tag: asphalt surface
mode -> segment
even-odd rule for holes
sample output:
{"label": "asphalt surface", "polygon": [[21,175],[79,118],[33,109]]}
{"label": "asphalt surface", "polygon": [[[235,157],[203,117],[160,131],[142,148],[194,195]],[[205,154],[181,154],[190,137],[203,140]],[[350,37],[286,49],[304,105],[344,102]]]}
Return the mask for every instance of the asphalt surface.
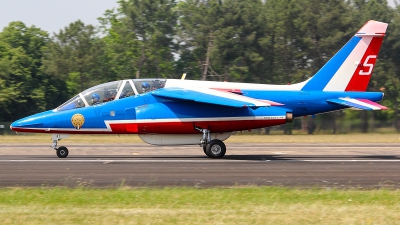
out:
{"label": "asphalt surface", "polygon": [[69,158],[61,159],[57,158],[55,151],[46,144],[0,144],[0,187],[33,186],[61,186],[74,187],[79,186],[102,187],[110,187],[131,186],[138,187],[171,186],[204,187],[246,185],[288,186],[307,187],[346,188],[368,189],[385,187],[400,188],[400,143],[331,144],[293,143],[271,144],[259,143],[227,143],[227,155],[222,159],[210,159],[204,155],[203,150],[197,146],[174,146],[164,147],[139,144],[65,144],[69,149]]}

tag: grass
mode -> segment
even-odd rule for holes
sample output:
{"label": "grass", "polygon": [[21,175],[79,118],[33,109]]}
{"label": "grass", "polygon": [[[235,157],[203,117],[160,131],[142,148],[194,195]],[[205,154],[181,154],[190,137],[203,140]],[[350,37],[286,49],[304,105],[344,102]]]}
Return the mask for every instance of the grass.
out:
{"label": "grass", "polygon": [[[278,142],[307,143],[335,142],[342,143],[395,143],[400,142],[400,134],[375,134],[371,133],[365,134],[349,134],[327,135],[328,134],[314,135],[299,134],[291,135],[253,135],[247,132],[247,133],[233,135],[225,142],[230,143],[240,142],[251,143],[280,143]],[[64,143],[143,143],[143,141],[136,135],[70,135],[70,137],[61,141]],[[0,143],[51,143],[51,134],[22,134],[20,135],[0,135]]]}
{"label": "grass", "polygon": [[365,191],[312,189],[308,190],[271,187],[235,187],[233,188],[214,188],[206,189],[184,188],[162,188],[158,189],[144,188],[131,189],[127,188],[117,189],[88,189],[82,188],[68,189],[64,188],[0,189],[0,220],[2,224],[397,224],[400,219],[399,190],[371,190]]}

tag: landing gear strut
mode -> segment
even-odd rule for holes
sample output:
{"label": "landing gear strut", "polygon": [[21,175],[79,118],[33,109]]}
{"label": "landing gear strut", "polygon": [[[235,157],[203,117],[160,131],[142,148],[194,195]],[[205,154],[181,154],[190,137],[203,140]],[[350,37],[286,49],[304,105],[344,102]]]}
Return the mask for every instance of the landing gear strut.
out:
{"label": "landing gear strut", "polygon": [[62,138],[66,138],[70,135],[64,134],[53,134],[52,136],[52,140],[53,142],[51,147],[55,150],[56,150],[56,153],[59,158],[65,158],[67,157],[69,152],[67,148],[65,146],[61,146],[57,148],[57,144]]}
{"label": "landing gear strut", "polygon": [[217,139],[211,140],[210,130],[206,129],[195,128],[198,130],[203,133],[203,137],[200,141],[200,145],[203,149],[204,153],[209,157],[212,158],[221,158],[225,155],[226,151],[226,147],[224,143],[220,140]]}

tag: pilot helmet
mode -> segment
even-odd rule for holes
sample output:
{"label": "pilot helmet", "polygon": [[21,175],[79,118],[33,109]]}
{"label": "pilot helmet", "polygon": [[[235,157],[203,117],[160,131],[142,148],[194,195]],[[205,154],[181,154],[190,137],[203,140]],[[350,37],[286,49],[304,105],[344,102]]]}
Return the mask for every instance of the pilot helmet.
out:
{"label": "pilot helmet", "polygon": [[154,80],[153,83],[153,89],[158,89],[162,87],[162,84],[160,80]]}
{"label": "pilot helmet", "polygon": [[141,86],[142,86],[143,91],[146,91],[150,89],[150,87],[149,83],[145,82],[143,82]]}
{"label": "pilot helmet", "polygon": [[92,103],[94,104],[99,102],[100,98],[100,97],[97,93],[93,93],[95,94],[92,94],[91,98],[92,96]]}

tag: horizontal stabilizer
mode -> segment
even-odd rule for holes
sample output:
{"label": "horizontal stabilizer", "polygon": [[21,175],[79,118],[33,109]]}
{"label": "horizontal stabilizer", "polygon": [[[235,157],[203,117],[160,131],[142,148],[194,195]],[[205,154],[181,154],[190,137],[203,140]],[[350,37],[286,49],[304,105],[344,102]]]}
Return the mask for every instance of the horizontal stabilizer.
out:
{"label": "horizontal stabilizer", "polygon": [[251,98],[228,92],[219,91],[210,89],[194,89],[172,88],[166,88],[162,89],[159,89],[150,93],[154,96],[170,99],[190,101],[202,103],[233,107],[267,107],[272,105],[269,103]]}
{"label": "horizontal stabilizer", "polygon": [[388,108],[377,103],[369,100],[367,99],[362,99],[344,98],[340,98],[336,99],[331,99],[326,101],[332,103],[333,103],[349,107],[354,108],[360,110],[384,110],[388,109]]}

